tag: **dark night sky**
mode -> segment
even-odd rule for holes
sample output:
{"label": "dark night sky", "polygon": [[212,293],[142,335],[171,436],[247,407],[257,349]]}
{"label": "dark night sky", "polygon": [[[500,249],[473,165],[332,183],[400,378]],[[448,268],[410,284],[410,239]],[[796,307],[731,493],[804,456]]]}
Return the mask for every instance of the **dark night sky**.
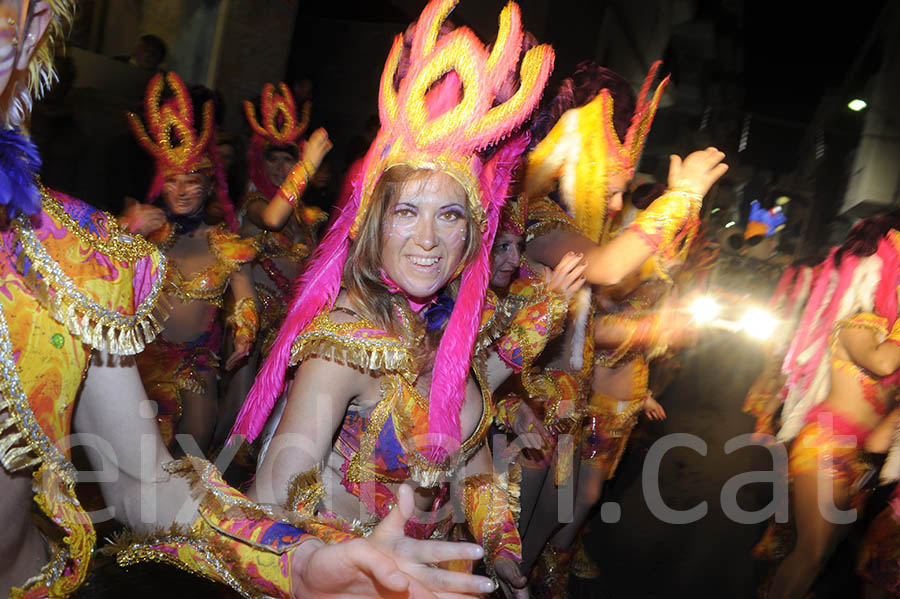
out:
{"label": "dark night sky", "polygon": [[747,0],[745,28],[746,69],[745,108],[753,112],[785,119],[808,122],[821,96],[828,88],[840,86],[858,51],[865,41],[884,4],[884,0],[857,0],[845,3],[830,3],[789,0]]}

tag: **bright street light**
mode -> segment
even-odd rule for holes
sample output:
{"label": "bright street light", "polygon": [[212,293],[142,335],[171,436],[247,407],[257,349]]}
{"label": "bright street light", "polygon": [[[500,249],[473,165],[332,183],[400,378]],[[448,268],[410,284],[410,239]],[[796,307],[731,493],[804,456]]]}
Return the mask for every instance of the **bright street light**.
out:
{"label": "bright street light", "polygon": [[779,324],[776,318],[766,310],[758,307],[752,307],[745,312],[738,324],[741,329],[750,337],[760,340],[767,340],[774,334]]}
{"label": "bright street light", "polygon": [[867,104],[864,100],[857,98],[849,102],[847,106],[851,110],[857,112],[864,110],[867,106]]}

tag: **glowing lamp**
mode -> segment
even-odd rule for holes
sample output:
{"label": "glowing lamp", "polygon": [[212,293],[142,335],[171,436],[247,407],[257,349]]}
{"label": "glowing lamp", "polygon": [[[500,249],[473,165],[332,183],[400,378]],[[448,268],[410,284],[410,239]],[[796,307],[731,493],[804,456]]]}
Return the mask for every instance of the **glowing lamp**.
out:
{"label": "glowing lamp", "polygon": [[857,112],[864,110],[867,106],[867,103],[863,100],[858,98],[850,101],[847,106],[851,110]]}
{"label": "glowing lamp", "polygon": [[754,307],[748,309],[741,318],[738,324],[741,330],[750,337],[759,340],[766,340],[772,337],[777,327],[778,323],[777,319],[769,312],[761,308]]}
{"label": "glowing lamp", "polygon": [[695,322],[699,324],[707,324],[713,321],[718,317],[722,310],[722,306],[713,298],[709,296],[700,296],[691,303],[688,310]]}

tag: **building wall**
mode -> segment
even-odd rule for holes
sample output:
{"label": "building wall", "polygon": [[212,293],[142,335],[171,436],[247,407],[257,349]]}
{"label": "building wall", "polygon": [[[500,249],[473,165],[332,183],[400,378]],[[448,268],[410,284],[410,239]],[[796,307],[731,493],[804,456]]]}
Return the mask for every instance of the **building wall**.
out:
{"label": "building wall", "polygon": [[868,101],[863,132],[851,170],[847,189],[840,212],[863,217],[898,203],[900,187],[900,120],[897,116],[896,108],[900,103],[900,38],[892,33],[900,30],[900,10],[895,9],[891,17],[893,24],[882,30],[891,34],[884,36],[884,50],[881,69],[873,81],[872,94]]}

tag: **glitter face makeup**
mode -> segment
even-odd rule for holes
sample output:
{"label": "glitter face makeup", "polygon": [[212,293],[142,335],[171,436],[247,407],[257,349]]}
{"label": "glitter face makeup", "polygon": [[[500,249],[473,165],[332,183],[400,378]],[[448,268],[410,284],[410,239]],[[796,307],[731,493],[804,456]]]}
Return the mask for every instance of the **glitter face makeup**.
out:
{"label": "glitter face makeup", "polygon": [[461,186],[447,174],[434,172],[408,181],[402,185],[398,194],[387,210],[382,231],[382,267],[387,274],[409,297],[419,300],[428,300],[450,281],[457,271],[465,251],[468,213],[465,194]]}
{"label": "glitter face makeup", "polygon": [[166,178],[162,188],[162,197],[171,212],[178,215],[192,215],[201,209],[210,192],[210,183],[207,176],[197,173],[173,175]]}

